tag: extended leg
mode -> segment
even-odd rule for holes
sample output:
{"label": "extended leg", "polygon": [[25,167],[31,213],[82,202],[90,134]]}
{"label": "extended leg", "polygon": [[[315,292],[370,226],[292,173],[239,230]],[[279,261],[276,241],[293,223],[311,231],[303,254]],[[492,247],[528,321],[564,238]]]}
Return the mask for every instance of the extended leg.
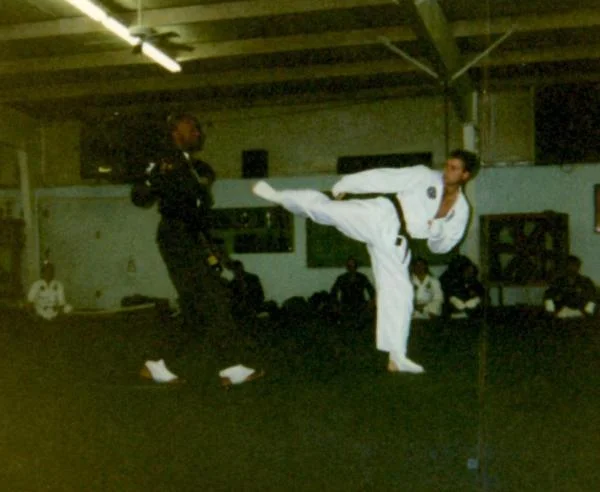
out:
{"label": "extended leg", "polygon": [[334,226],[341,232],[351,238],[367,244],[382,242],[394,242],[399,227],[399,223],[391,202],[385,198],[381,198],[339,201],[331,199],[323,193],[313,190],[285,190],[277,191],[264,181],[260,181],[252,188],[255,194],[267,200],[281,205],[294,214],[306,217],[322,225]]}

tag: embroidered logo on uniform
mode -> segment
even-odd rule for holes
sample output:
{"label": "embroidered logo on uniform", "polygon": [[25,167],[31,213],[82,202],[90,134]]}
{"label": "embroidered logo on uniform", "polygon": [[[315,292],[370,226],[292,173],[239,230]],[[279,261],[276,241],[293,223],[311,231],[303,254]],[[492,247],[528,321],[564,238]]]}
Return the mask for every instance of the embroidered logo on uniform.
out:
{"label": "embroidered logo on uniform", "polygon": [[432,186],[427,189],[427,194],[428,198],[433,199],[435,199],[437,195],[437,192],[435,187]]}

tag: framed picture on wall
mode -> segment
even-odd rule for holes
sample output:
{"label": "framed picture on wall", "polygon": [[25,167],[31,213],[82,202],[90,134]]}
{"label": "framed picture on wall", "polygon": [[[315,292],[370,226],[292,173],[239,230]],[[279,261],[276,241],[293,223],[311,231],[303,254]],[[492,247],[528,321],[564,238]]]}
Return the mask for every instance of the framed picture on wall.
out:
{"label": "framed picture on wall", "polygon": [[600,184],[596,184],[594,188],[594,201],[595,205],[594,210],[594,221],[595,219],[594,229],[596,233],[600,233]]}

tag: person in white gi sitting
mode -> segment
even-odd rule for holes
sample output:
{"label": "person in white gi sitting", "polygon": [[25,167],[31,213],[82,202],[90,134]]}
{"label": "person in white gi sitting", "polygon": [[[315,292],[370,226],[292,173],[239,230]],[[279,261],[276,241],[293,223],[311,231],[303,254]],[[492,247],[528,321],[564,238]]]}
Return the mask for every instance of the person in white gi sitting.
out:
{"label": "person in white gi sitting", "polygon": [[411,264],[411,280],[414,290],[414,302],[413,319],[429,319],[441,316],[444,299],[442,288],[439,280],[430,273],[428,261],[423,258],[415,258]]}
{"label": "person in white gi sitting", "polygon": [[52,263],[46,262],[42,268],[42,278],[34,282],[30,287],[27,298],[28,306],[39,316],[47,320],[51,320],[55,318],[60,314],[69,314],[72,310],[72,306],[68,304],[65,299],[64,287],[62,283],[55,279],[55,269]]}
{"label": "person in white gi sitting", "polygon": [[[472,152],[457,150],[450,154],[443,171],[434,170],[424,165],[402,168],[378,168],[343,176],[332,188],[333,200],[325,194],[314,190],[276,190],[263,180],[253,185],[253,192],[258,196],[281,205],[289,211],[311,219],[319,224],[333,226],[347,236],[366,244],[371,261],[377,295],[376,326],[376,344],[378,349],[389,354],[387,369],[391,372],[423,373],[424,368],[407,357],[407,352],[414,293],[408,269],[411,257],[407,236],[426,240],[428,247],[432,252],[440,254],[450,251],[462,238],[467,227],[470,209],[461,187],[477,174],[479,159]],[[391,196],[368,197],[341,200],[347,194],[373,194],[387,194]]]}

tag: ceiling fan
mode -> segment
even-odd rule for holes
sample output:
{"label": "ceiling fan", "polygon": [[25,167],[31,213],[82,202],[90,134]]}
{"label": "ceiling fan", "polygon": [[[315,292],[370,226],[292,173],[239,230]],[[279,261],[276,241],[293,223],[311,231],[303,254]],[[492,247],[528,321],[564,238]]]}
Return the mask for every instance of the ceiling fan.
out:
{"label": "ceiling fan", "polygon": [[137,24],[130,26],[129,31],[131,35],[139,38],[140,42],[133,47],[133,53],[138,54],[142,52],[142,44],[149,43],[165,51],[172,53],[176,53],[182,51],[193,51],[194,47],[187,44],[174,42],[173,39],[180,36],[176,31],[169,31],[161,33],[150,27],[143,24],[142,0],[137,0]]}

